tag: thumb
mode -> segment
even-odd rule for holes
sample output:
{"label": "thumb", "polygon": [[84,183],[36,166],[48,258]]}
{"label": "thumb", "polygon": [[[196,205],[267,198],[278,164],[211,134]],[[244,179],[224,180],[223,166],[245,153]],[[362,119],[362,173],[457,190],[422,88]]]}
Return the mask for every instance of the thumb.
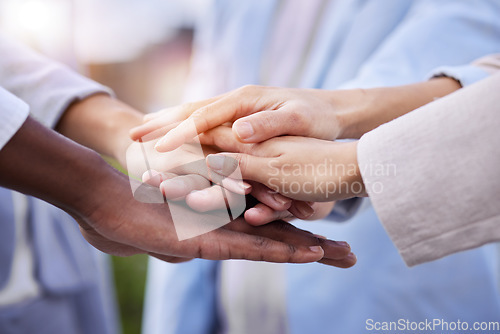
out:
{"label": "thumb", "polygon": [[241,153],[225,153],[221,154],[214,154],[208,155],[206,160],[209,168],[215,172],[224,176],[228,177],[232,175],[241,175],[242,179],[250,180],[260,182],[265,178],[266,173],[268,158],[263,158]]}
{"label": "thumb", "polygon": [[248,143],[257,143],[262,142],[268,139],[283,135],[305,135],[305,131],[308,121],[303,114],[290,108],[283,108],[276,110],[268,110],[256,113],[236,120],[233,125],[233,131],[240,141]]}

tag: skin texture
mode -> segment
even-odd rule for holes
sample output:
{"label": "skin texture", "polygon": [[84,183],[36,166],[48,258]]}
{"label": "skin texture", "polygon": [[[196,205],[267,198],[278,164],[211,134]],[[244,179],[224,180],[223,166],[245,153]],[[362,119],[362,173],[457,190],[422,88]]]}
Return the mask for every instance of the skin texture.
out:
{"label": "skin texture", "polygon": [[[327,140],[351,138],[358,139],[365,133],[387,122],[460,88],[459,83],[449,78],[437,78],[429,81],[405,86],[369,89],[338,90],[334,91],[307,89],[299,89],[253,86],[246,86],[217,97],[176,107],[145,117],[145,123],[130,132],[132,139],[150,140],[160,138],[156,147],[159,152],[171,151],[197,135],[229,122],[236,138],[244,143],[256,143],[281,135],[301,136]],[[196,134],[192,130],[192,124],[196,125]]]}
{"label": "skin texture", "polygon": [[[97,94],[84,100],[73,103],[64,114],[57,127],[58,131],[69,138],[100,153],[114,158],[123,166],[127,166],[127,171],[140,178],[145,171],[126,161],[127,151],[136,155],[136,161],[144,160],[140,146],[132,141],[129,136],[130,129],[140,125],[143,119],[143,114],[127,105],[105,94]],[[295,217],[302,219],[309,219],[313,217],[315,210],[309,204],[298,201],[293,201],[271,191],[267,187],[257,186],[250,189],[250,194],[262,202],[256,205],[262,211],[252,212],[244,216],[252,223],[261,224],[280,219]],[[151,167],[161,173],[165,172],[202,158],[200,153],[186,145],[176,151],[161,155],[153,149],[154,142],[144,144],[148,156],[153,163]],[[175,171],[181,178],[176,179],[177,185],[172,182],[161,187],[175,192],[175,188],[185,189],[185,196],[192,191],[203,189],[207,184],[208,177],[202,173],[200,167]],[[211,196],[193,195],[188,202],[193,209],[203,211],[226,204]],[[203,146],[204,155],[221,151],[215,146],[209,147]],[[164,176],[165,180],[173,178],[177,176],[171,173]],[[220,192],[215,186],[213,190],[208,188],[208,192]],[[135,145],[135,149],[130,150],[130,145]]]}
{"label": "skin texture", "polygon": [[[366,195],[356,158],[356,142],[348,144],[332,143],[334,139],[359,138],[365,133],[438,98],[449,94],[461,87],[457,81],[449,78],[436,78],[429,81],[398,87],[328,91],[324,90],[278,88],[274,87],[246,86],[231,92],[206,100],[187,104],[146,116],[142,125],[133,129],[130,133],[132,139],[152,140],[160,138],[155,147],[158,152],[167,152],[192,139],[194,135],[199,135],[203,144],[215,146],[232,153],[207,157],[207,161],[212,170],[224,176],[230,176],[236,166],[240,167],[244,179],[263,184],[272,190],[295,200],[310,201],[330,201]],[[314,173],[326,163],[330,167],[344,167],[343,171],[335,168],[324,176]],[[313,188],[317,183],[324,184],[322,188]],[[311,167],[313,171],[308,174],[306,167]],[[314,155],[309,154],[314,148]],[[229,133],[227,125],[231,126]]]}
{"label": "skin texture", "polygon": [[[333,201],[366,195],[357,160],[357,141],[346,143],[341,143],[304,137],[288,136],[277,137],[258,144],[244,144],[234,139],[229,127],[220,127],[207,132],[201,140],[219,145],[227,151],[237,153],[224,153],[207,156],[207,163],[210,169],[223,176],[230,176],[238,165],[244,179],[251,180],[265,185],[273,190],[293,199],[312,202],[324,202]],[[314,146],[314,154],[309,153]]]}
{"label": "skin texture", "polygon": [[[83,147],[29,119],[0,152],[0,185],[30,195],[38,197],[61,208],[72,215],[80,225],[83,236],[95,247],[107,253],[122,256],[145,253],[170,262],[181,262],[195,257],[209,259],[244,259],[265,261],[302,263],[316,261],[341,267],[348,267],[356,263],[348,245],[318,238],[311,233],[299,230],[284,222],[277,222],[256,228],[241,220],[236,220],[224,227],[191,239],[179,241],[169,214],[169,206],[162,204],[146,204],[133,199],[128,178],[107,165],[95,152]],[[154,193],[156,188],[146,188],[146,196],[149,190]]]}

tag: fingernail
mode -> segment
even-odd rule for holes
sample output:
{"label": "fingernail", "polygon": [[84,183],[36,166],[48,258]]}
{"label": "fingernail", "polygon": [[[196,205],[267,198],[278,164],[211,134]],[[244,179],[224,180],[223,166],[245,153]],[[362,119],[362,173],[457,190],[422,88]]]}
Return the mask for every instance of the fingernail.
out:
{"label": "fingernail", "polygon": [[345,248],[350,250],[351,247],[350,246],[347,242],[343,241],[336,241],[327,239],[323,241],[335,247],[340,247]]}
{"label": "fingernail", "polygon": [[206,161],[207,159],[207,164],[209,168],[215,171],[222,172],[224,164],[225,158],[224,156],[218,155],[208,155]]}
{"label": "fingernail", "polygon": [[323,252],[323,249],[319,246],[310,246],[309,249],[313,252],[318,253]]}
{"label": "fingernail", "polygon": [[345,259],[355,261],[353,262],[357,262],[357,258],[355,254],[354,253],[350,253]]}
{"label": "fingernail", "polygon": [[254,130],[251,124],[247,122],[238,122],[234,124],[234,129],[236,133],[240,139],[247,139],[254,135]]}
{"label": "fingernail", "polygon": [[241,185],[244,190],[248,190],[252,188],[252,186],[248,183],[244,181],[243,182],[242,180]]}
{"label": "fingernail", "polygon": [[292,203],[291,202],[292,200],[278,193],[272,192],[272,196],[275,201],[279,204],[283,206],[285,206]]}
{"label": "fingernail", "polygon": [[247,210],[247,211],[249,214],[258,215],[262,213],[262,209],[261,209],[257,207],[254,207]]}
{"label": "fingernail", "polygon": [[162,185],[165,187],[179,188],[183,189],[186,188],[186,184],[183,180],[175,179],[171,179],[163,182]]}
{"label": "fingernail", "polygon": [[306,218],[307,218],[313,215],[314,213],[315,212],[313,208],[308,205],[304,203],[302,204],[297,206],[297,209],[300,213],[302,215]]}
{"label": "fingernail", "polygon": [[191,192],[190,193],[191,196],[195,196],[203,199],[208,197],[208,192],[204,190],[201,190],[197,191],[196,190]]}
{"label": "fingernail", "polygon": [[157,142],[154,147],[155,150],[159,151],[160,147],[165,145],[167,143],[167,139],[165,137],[163,138],[162,138],[158,141]]}
{"label": "fingernail", "polygon": [[142,179],[142,182],[147,182],[151,181],[156,178],[156,177],[160,175],[160,173],[154,170],[146,170],[148,171],[144,172],[141,179]]}
{"label": "fingernail", "polygon": [[346,248],[350,248],[350,246],[347,242],[343,241],[336,241],[337,244],[342,247]]}

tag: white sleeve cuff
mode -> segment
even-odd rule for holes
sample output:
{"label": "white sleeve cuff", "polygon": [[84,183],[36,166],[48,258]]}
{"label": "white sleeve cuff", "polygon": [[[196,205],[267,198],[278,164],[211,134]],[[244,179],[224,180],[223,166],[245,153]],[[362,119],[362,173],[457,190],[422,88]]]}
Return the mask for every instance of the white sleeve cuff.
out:
{"label": "white sleeve cuff", "polygon": [[24,123],[29,115],[29,106],[24,102],[4,89],[0,87],[0,151],[4,147]]}

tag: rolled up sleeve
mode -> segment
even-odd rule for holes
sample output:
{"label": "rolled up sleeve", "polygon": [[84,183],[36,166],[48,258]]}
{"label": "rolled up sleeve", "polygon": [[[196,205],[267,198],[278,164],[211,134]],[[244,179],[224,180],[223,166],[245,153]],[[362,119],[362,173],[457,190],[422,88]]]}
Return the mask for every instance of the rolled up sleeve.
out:
{"label": "rolled up sleeve", "polygon": [[48,127],[55,127],[63,113],[73,102],[84,99],[89,96],[99,93],[114,94],[110,89],[79,74],[67,67],[42,56],[25,46],[11,39],[4,34],[0,34],[0,85],[27,103],[30,107],[30,113],[37,120]]}
{"label": "rolled up sleeve", "polygon": [[4,147],[19,129],[26,120],[29,114],[29,106],[24,102],[4,89],[0,87],[0,151]]}
{"label": "rolled up sleeve", "polygon": [[500,54],[495,54],[481,58],[469,65],[459,66],[444,66],[434,69],[428,76],[428,78],[443,77],[449,77],[459,82],[463,88],[486,78],[491,75],[500,71]]}

